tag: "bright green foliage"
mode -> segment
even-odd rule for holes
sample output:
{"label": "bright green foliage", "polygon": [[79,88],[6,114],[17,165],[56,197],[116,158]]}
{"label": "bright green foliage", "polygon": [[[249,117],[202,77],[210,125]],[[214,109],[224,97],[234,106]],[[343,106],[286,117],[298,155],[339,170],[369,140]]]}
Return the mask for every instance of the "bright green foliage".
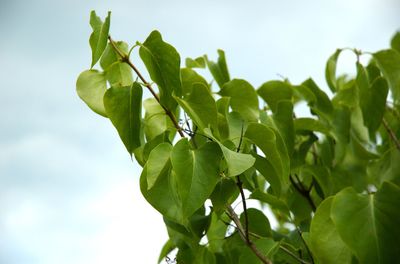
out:
{"label": "bright green foliage", "polygon": [[[250,263],[311,264],[399,263],[400,257],[400,148],[400,34],[396,34],[391,42],[391,49],[368,53],[370,60],[366,65],[359,58],[367,54],[355,49],[355,75],[336,76],[337,62],[342,49],[337,49],[328,60],[325,69],[326,85],[320,87],[311,77],[300,84],[293,84],[287,79],[283,81],[269,80],[256,89],[247,80],[230,78],[224,51],[219,50],[217,62],[210,61],[206,55],[184,61],[187,67],[181,68],[180,56],[173,46],[165,42],[158,31],[153,31],[143,43],[137,42],[139,55],[148,73],[137,74],[136,62],[130,60],[130,53],[134,51],[125,42],[109,39],[110,15],[103,21],[92,11],[90,21],[93,31],[89,41],[92,49],[92,65],[79,75],[76,85],[77,94],[94,112],[110,119],[127,150],[143,168],[140,177],[140,188],[144,197],[163,217],[169,237],[160,254],[159,263],[176,252],[177,263],[246,264]],[[307,117],[297,109],[298,103],[307,103],[311,116]],[[209,80],[199,73],[208,67],[213,80]],[[259,208],[250,208],[248,200],[259,201]],[[152,97],[143,99],[143,89],[148,89]],[[92,69],[99,60],[101,69]],[[332,97],[323,91],[329,87]]]}

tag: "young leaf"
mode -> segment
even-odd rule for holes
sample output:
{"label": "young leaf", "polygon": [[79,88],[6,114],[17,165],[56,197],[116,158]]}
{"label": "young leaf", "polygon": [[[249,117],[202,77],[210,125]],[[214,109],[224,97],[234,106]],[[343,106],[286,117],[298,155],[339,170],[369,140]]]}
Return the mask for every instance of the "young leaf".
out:
{"label": "young leaf", "polygon": [[[132,84],[133,80],[132,75],[132,71],[129,65],[120,61],[119,55],[115,51],[112,45],[108,44],[105,50],[103,55],[100,60],[100,64],[104,71],[109,82],[111,86],[128,86]],[[119,41],[115,43],[119,50],[127,54],[129,48],[127,43]]]}
{"label": "young leaf", "polygon": [[132,155],[133,151],[142,144],[141,131],[141,113],[142,93],[142,88],[140,84],[135,82],[131,86],[119,87],[112,87],[108,89],[104,96],[104,105],[108,116],[115,127],[129,154]]}
{"label": "young leaf", "polygon": [[185,111],[190,117],[195,124],[199,127],[201,131],[210,126],[214,131],[218,133],[217,118],[217,109],[215,101],[211,94],[209,90],[204,84],[200,83],[194,83],[192,88],[192,92],[186,97],[182,99],[175,97],[178,103]]}
{"label": "young leaf", "polygon": [[90,108],[95,112],[105,117],[107,117],[103,102],[103,97],[107,89],[106,84],[106,80],[104,74],[96,70],[86,70],[81,73],[78,78],[76,84],[76,90],[79,96],[88,106]]}
{"label": "young leaf", "polygon": [[221,89],[225,83],[231,80],[230,79],[230,78],[224,52],[223,50],[218,50],[218,55],[219,55],[217,63],[208,60],[207,56],[204,56],[207,66],[209,69],[212,75],[219,86]]}
{"label": "young leaf", "polygon": [[92,52],[92,59],[91,68],[95,65],[102,55],[106,47],[108,38],[110,23],[110,18],[111,12],[108,12],[108,14],[103,24],[102,20],[96,15],[94,9],[91,13],[90,20],[90,24],[93,30],[89,40]]}
{"label": "young leaf", "polygon": [[374,53],[373,56],[378,66],[382,72],[384,77],[386,78],[388,82],[393,95],[394,102],[400,102],[400,53],[391,49],[387,49],[389,50],[384,50]]}
{"label": "young leaf", "polygon": [[254,88],[247,81],[240,79],[235,79],[226,83],[225,83],[219,93],[222,96],[230,97],[230,105],[233,111],[240,113],[242,117],[246,120],[251,121],[255,121],[259,118],[258,98]]}
{"label": "young leaf", "polygon": [[217,144],[210,142],[207,143],[197,150],[191,150],[187,139],[181,139],[173,148],[171,155],[171,160],[173,169],[176,174],[177,189],[182,203],[182,214],[184,218],[191,216],[195,211],[203,205],[206,200],[211,194],[219,178],[219,167],[222,156]]}
{"label": "young leaf", "polygon": [[173,112],[176,106],[176,102],[171,95],[181,96],[182,92],[180,72],[180,56],[174,47],[163,41],[161,34],[157,31],[153,31],[141,46],[139,52],[140,56],[148,71],[152,80],[157,84],[160,94],[160,98],[161,104]]}
{"label": "young leaf", "polygon": [[311,223],[309,239],[309,244],[314,256],[319,261],[317,262],[327,264],[346,263],[351,263],[352,253],[345,243],[342,240],[331,218],[331,206],[334,199],[333,197],[329,197],[322,202],[318,207]]}
{"label": "young leaf", "polygon": [[147,182],[147,188],[150,189],[152,188],[157,180],[157,179],[163,172],[163,170],[166,170],[169,166],[170,168],[170,156],[172,149],[172,147],[170,143],[164,143],[160,144],[151,151],[147,162],[147,176],[146,174]]}
{"label": "young leaf", "polygon": [[261,86],[257,91],[258,95],[265,101],[273,112],[276,112],[278,103],[282,100],[287,100],[291,101],[292,100],[293,92],[292,88],[288,83],[280,81],[270,81],[261,85]]}
{"label": "young leaf", "polygon": [[188,58],[187,57],[185,61],[186,67],[191,68],[204,68],[206,67],[206,63],[204,57],[199,57],[195,59]]}
{"label": "young leaf", "polygon": [[336,67],[338,58],[342,50],[341,49],[337,49],[333,55],[328,59],[326,66],[325,72],[325,76],[327,83],[329,87],[332,92],[336,92],[337,91],[336,78]]}
{"label": "young leaf", "polygon": [[398,219],[400,219],[400,212],[398,209],[400,198],[400,188],[393,184],[388,182],[384,182],[376,194],[358,194],[351,188],[347,188],[338,193],[333,199],[331,211],[331,217],[341,238],[356,255],[360,263],[373,264],[393,263],[400,259],[400,252],[397,247],[400,243],[400,229],[398,223]]}

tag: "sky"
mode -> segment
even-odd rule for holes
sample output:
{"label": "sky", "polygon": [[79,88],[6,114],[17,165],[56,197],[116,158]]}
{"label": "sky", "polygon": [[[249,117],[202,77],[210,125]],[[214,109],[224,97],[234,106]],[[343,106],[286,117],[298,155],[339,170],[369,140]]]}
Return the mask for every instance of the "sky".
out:
{"label": "sky", "polygon": [[[206,54],[215,59],[218,47],[225,50],[232,78],[245,78],[256,87],[268,80],[286,78],[296,84],[312,76],[323,89],[327,87],[324,80],[324,69],[327,58],[339,47],[354,47],[371,52],[388,47],[390,38],[400,27],[400,4],[397,0],[277,1],[266,0],[262,1],[212,0],[197,1],[125,0],[102,1],[0,0],[0,93],[0,258],[0,263],[15,264],[85,263],[89,264],[116,263],[156,263],[160,249],[168,238],[161,217],[144,199],[139,190],[140,167],[129,156],[109,120],[95,114],[78,98],[75,89],[76,79],[80,72],[90,67],[91,55],[88,40],[90,34],[89,13],[93,8],[102,17],[112,10],[110,35],[117,40],[124,40],[131,44],[145,39],[152,30],[159,29],[165,40],[175,46],[183,58]],[[347,52],[339,59],[339,71],[354,72],[354,56]],[[135,55],[133,59],[143,69]]]}

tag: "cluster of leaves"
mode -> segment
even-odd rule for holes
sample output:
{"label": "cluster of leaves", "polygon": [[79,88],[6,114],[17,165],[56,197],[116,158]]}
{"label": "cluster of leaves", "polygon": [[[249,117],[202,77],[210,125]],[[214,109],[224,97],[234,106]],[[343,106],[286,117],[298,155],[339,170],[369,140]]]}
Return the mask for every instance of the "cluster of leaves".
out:
{"label": "cluster of leaves", "polygon": [[[336,65],[342,49],[338,49],[328,60],[325,71],[327,83],[332,93],[331,99],[311,78],[298,85],[285,80],[274,80],[266,82],[256,89],[244,79],[230,79],[224,52],[219,49],[216,63],[205,56],[186,60],[186,67],[182,67],[180,56],[173,46],[163,41],[159,32],[153,31],[143,43],[138,42],[130,49],[124,41],[114,41],[109,35],[110,13],[103,22],[92,10],[90,21],[93,31],[89,41],[92,51],[91,68],[81,73],[77,81],[77,91],[82,100],[95,112],[111,120],[127,150],[143,168],[140,180],[141,191],[146,200],[163,215],[169,238],[161,252],[160,261],[177,248],[176,263],[399,263],[400,259],[400,142],[400,33],[396,34],[392,41],[392,48],[372,53],[351,50],[355,55],[356,76],[336,75]],[[129,58],[134,47],[138,47],[140,57],[154,83],[150,85]],[[273,230],[264,210],[246,207],[248,199],[257,200],[261,206],[270,208],[278,224]],[[305,101],[310,111],[310,117],[296,117],[295,105]],[[210,83],[198,73],[208,68],[215,82]],[[238,200],[243,206],[243,211],[239,217],[231,206]],[[360,56],[370,56],[369,62],[365,66],[359,61]],[[148,89],[153,96],[143,100],[143,88]],[[93,69],[99,60],[102,71]],[[138,77],[134,82],[133,71]]]}

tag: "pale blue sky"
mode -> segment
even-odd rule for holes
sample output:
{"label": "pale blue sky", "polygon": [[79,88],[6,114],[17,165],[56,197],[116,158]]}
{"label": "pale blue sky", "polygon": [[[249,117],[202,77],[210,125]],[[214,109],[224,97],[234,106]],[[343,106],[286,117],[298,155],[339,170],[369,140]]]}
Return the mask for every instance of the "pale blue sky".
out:
{"label": "pale blue sky", "polygon": [[[108,10],[112,10],[111,33],[115,39],[123,39],[132,44],[137,40],[143,40],[154,29],[160,30],[166,40],[177,48],[182,58],[207,54],[214,59],[217,48],[225,49],[232,76],[246,79],[256,87],[267,80],[280,78],[278,73],[296,84],[311,76],[325,89],[324,68],[326,60],[338,47],[356,47],[368,52],[387,47],[392,34],[400,28],[400,5],[397,0],[283,1],[211,1],[191,1],[131,0],[98,1],[2,0],[0,5],[0,78],[1,82],[0,109],[1,114],[0,125],[0,263],[14,264],[87,263],[155,263],[160,249],[166,237],[161,217],[141,198],[138,186],[139,170],[137,165],[132,163],[110,122],[90,111],[75,93],[75,81],[78,74],[89,67],[91,57],[88,42],[90,28],[88,23],[90,10],[95,9],[103,18]],[[352,56],[346,54],[339,65],[342,70],[352,70]]]}

